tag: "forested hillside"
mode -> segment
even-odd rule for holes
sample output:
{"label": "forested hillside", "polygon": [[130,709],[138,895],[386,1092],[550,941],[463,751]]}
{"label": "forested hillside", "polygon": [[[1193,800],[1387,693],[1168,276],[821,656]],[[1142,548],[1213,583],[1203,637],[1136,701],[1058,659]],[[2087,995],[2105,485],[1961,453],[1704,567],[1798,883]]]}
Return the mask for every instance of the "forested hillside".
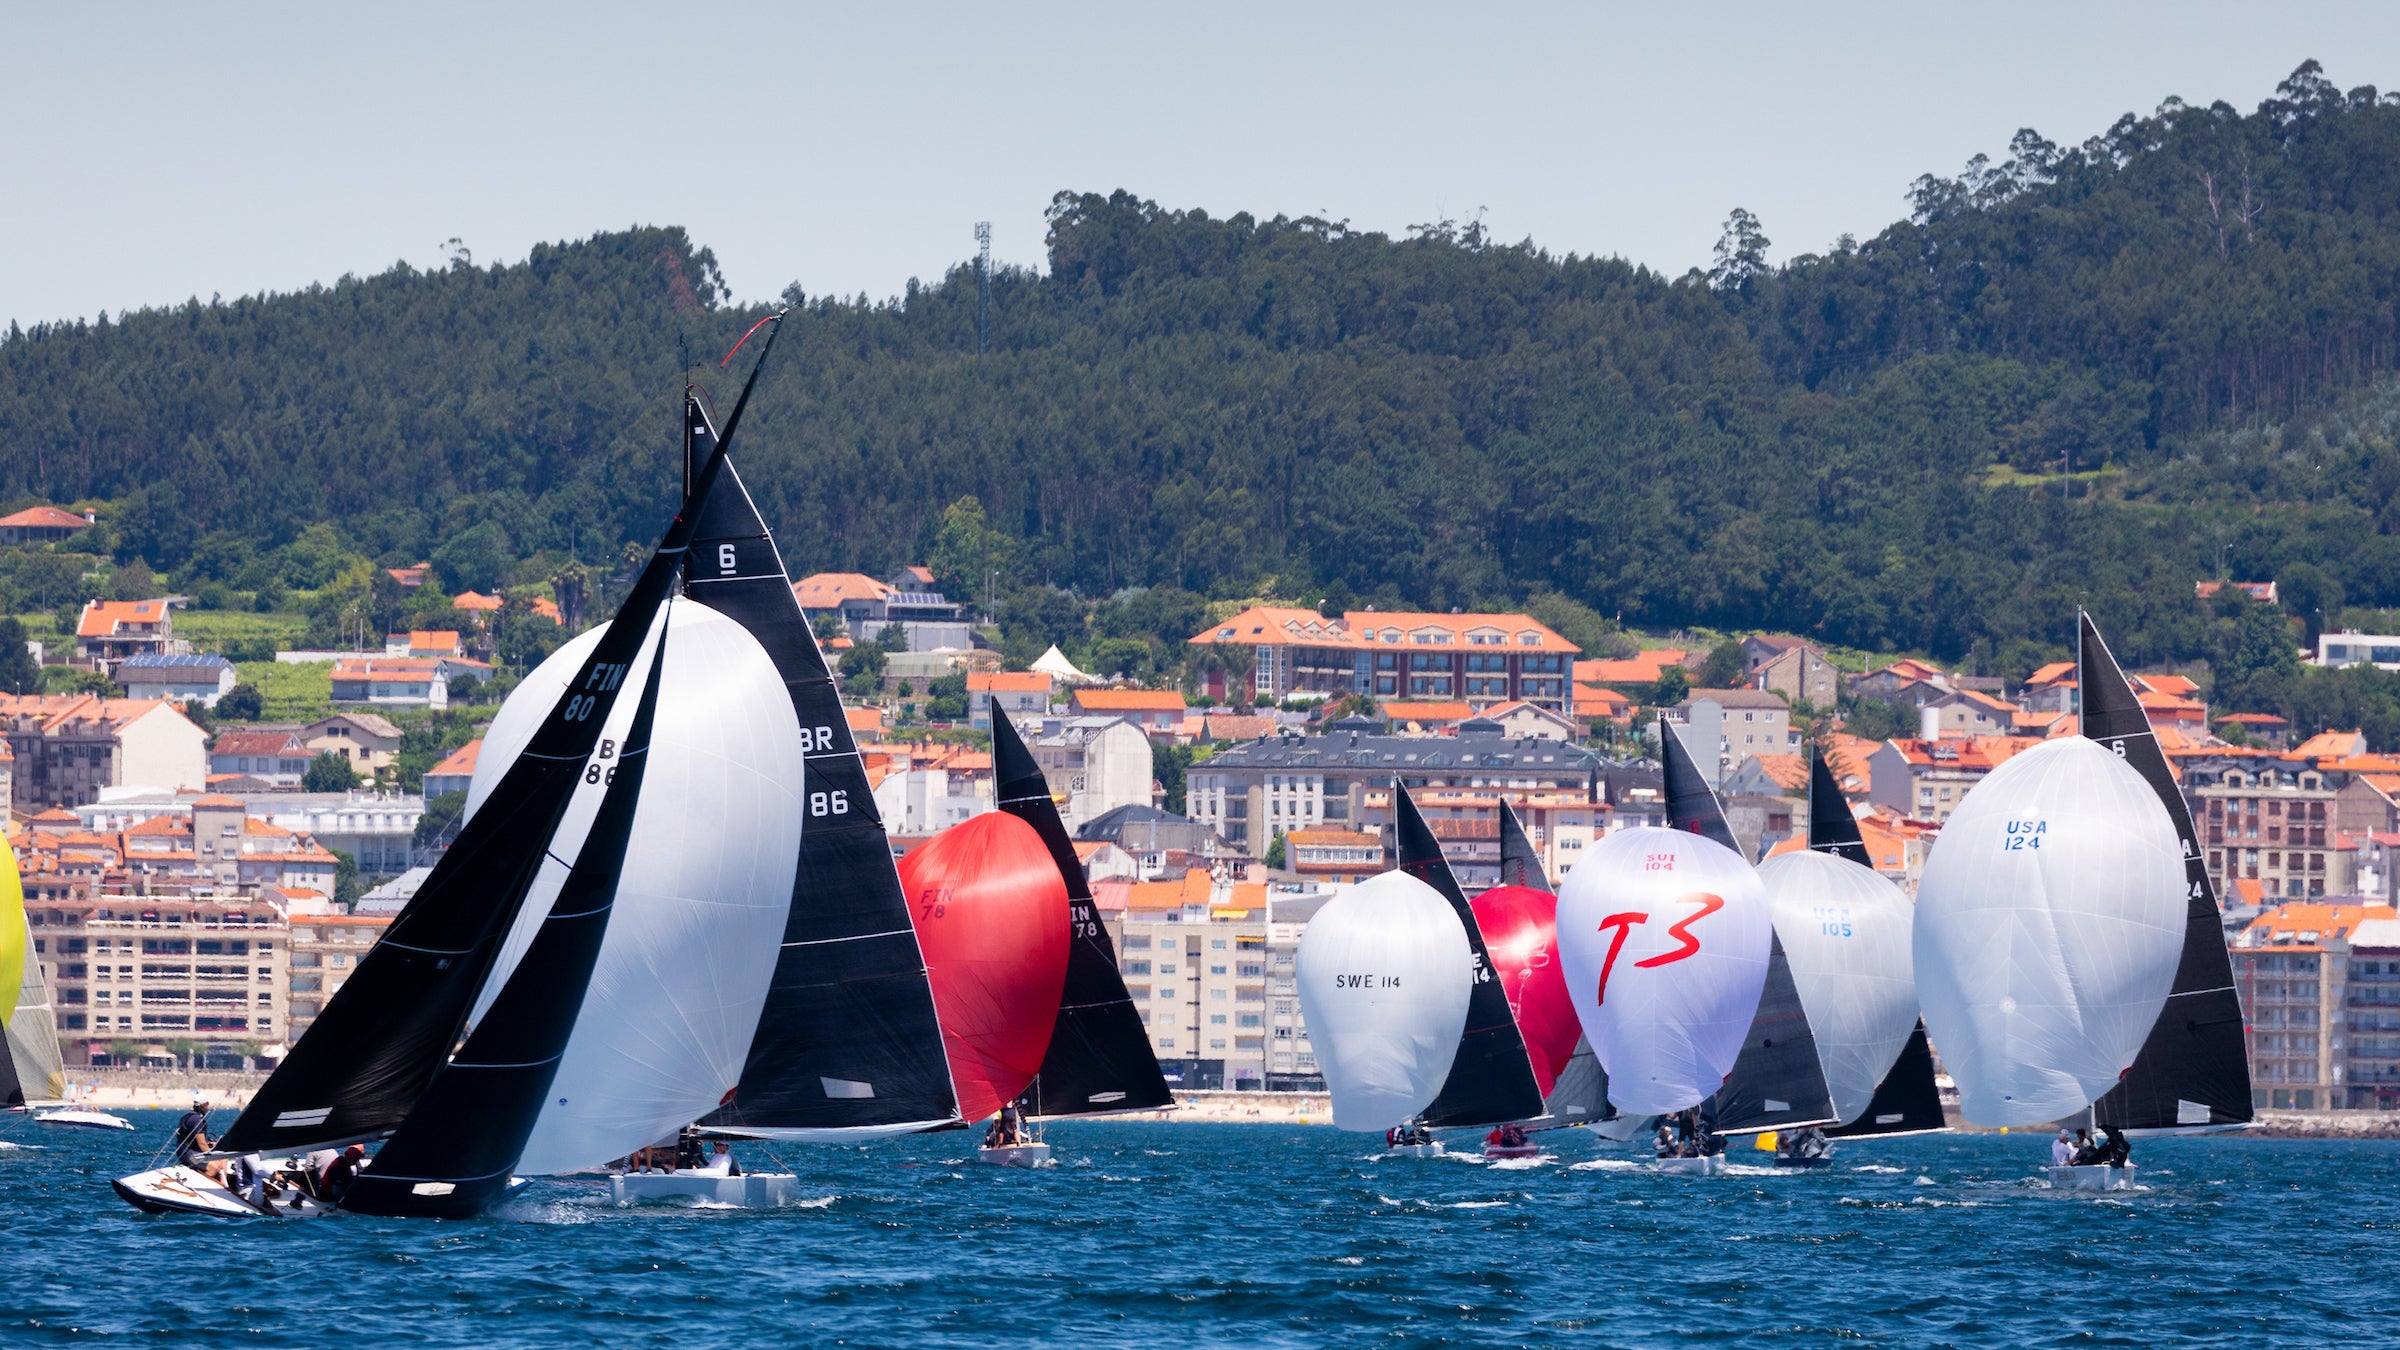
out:
{"label": "forested hillside", "polygon": [[[1911,216],[1865,239],[1768,267],[1764,223],[1737,211],[1713,271],[1674,277],[1444,225],[1399,240],[1330,222],[1169,210],[1125,193],[1057,197],[1046,270],[996,276],[989,352],[978,352],[971,268],[887,301],[803,296],[742,433],[740,460],[795,569],[882,569],[939,551],[958,573],[998,568],[1013,638],[1091,637],[1078,604],[1131,587],[1429,607],[1503,605],[1554,592],[1632,624],[1784,627],[1852,646],[1966,656],[2015,674],[2068,641],[2077,602],[2096,607],[2134,663],[2208,656],[2226,631],[2192,601],[2200,576],[2286,577],[2305,611],[2400,605],[2400,402],[2386,385],[2400,363],[2400,96],[2337,89],[2310,62],[2253,111],[2173,102],[2067,148],[2023,132],[2002,157],[1914,185]],[[675,477],[675,403],[686,353],[728,395],[714,359],[764,311],[725,303],[713,258],[676,229],[657,227],[538,249],[521,265],[393,271],[294,294],[180,306],[7,334],[0,356],[0,499],[98,503],[104,522],[83,543],[239,605],[327,583],[325,521],[345,548],[389,564],[433,558],[450,588],[545,581],[568,559],[611,561],[659,527]],[[56,601],[0,571],[15,606]]]}

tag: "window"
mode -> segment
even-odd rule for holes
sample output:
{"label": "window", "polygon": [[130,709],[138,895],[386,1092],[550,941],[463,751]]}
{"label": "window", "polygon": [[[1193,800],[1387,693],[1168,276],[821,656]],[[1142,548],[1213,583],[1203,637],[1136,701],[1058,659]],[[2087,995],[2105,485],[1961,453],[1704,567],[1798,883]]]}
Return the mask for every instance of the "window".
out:
{"label": "window", "polygon": [[1209,1020],[1211,1025],[1221,1026],[1227,1024],[1228,1018],[1226,1014],[1211,1014]]}
{"label": "window", "polygon": [[1221,988],[1209,990],[1210,1001],[1226,1001],[1228,996],[1227,991]]}
{"label": "window", "polygon": [[[1151,963],[1145,959],[1140,961],[1129,961],[1125,963],[1126,973],[1130,975],[1147,975],[1151,973]],[[1146,947],[1149,941],[1145,938],[1140,940],[1140,945]],[[1128,939],[1127,945],[1129,949],[1134,945],[1134,940]]]}
{"label": "window", "polygon": [[[1212,940],[1211,947],[1214,950],[1225,950],[1227,946],[1227,940],[1220,938]],[[1216,973],[1223,973],[1222,968],[1218,968]]]}
{"label": "window", "polygon": [[1226,1047],[1226,1041],[1222,1038],[1211,1038],[1208,1045],[1212,1049],[1221,1050]]}
{"label": "window", "polygon": [[1228,969],[1227,965],[1217,964],[1209,966],[1209,973],[1213,975],[1222,976],[1228,974]]}

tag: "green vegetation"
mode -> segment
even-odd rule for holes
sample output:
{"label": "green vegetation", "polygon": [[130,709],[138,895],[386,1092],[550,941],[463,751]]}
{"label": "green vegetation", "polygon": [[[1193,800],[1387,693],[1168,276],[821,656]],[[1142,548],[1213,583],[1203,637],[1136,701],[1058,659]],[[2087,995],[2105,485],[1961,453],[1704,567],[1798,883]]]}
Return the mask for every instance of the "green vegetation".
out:
{"label": "green vegetation", "polygon": [[[2076,604],[2092,607],[2129,665],[2220,659],[2231,619],[2194,603],[2195,579],[2323,576],[2304,626],[2400,599],[2400,99],[2332,85],[2312,61],[2251,112],[2171,101],[2071,146],[2021,132],[2003,155],[1912,186],[1908,219],[1777,267],[1765,263],[1772,223],[1735,211],[1713,269],[1670,278],[1616,259],[1560,256],[1444,221],[1397,240],[1330,221],[1169,210],[1130,194],[1060,194],[1051,208],[1047,271],[995,275],[991,352],[977,354],[975,273],[964,265],[887,303],[786,295],[800,304],[742,432],[741,467],[794,568],[871,571],[929,559],[958,599],[993,597],[1005,653],[1020,664],[1054,641],[1086,664],[1157,680],[1242,658],[1182,644],[1218,606],[1260,595],[1328,609],[1527,606],[1594,651],[1622,650],[1619,627],[1792,630],[1860,651],[1916,650],[2014,676],[2068,650]],[[90,504],[101,520],[59,548],[0,563],[0,609],[56,614],[98,583],[197,594],[215,615],[265,611],[319,643],[404,625],[464,586],[604,601],[667,512],[682,350],[723,351],[762,311],[725,304],[714,258],[675,229],[642,229],[538,249],[521,265],[394,271],[289,295],[161,309],[7,334],[0,342],[0,503]],[[559,630],[521,623],[503,631],[503,656],[520,666]],[[435,582],[405,595],[379,569],[424,558]],[[2243,668],[2238,687],[2289,701],[2301,685]]]}
{"label": "green vegetation", "polygon": [[255,688],[262,700],[262,719],[274,721],[311,721],[332,714],[331,687],[331,662],[279,663],[271,659],[242,662],[237,667],[238,683]]}
{"label": "green vegetation", "polygon": [[347,791],[358,784],[358,776],[346,757],[339,752],[330,750],[319,753],[309,763],[303,777],[302,786],[305,791],[313,793],[326,793]]}

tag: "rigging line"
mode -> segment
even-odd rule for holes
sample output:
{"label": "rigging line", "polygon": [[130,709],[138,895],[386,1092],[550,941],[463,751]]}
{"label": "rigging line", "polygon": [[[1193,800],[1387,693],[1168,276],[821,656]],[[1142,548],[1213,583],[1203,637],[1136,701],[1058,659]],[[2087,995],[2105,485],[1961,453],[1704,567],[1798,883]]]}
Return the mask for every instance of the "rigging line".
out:
{"label": "rigging line", "polygon": [[782,943],[785,948],[801,947],[860,941],[904,935],[913,935],[915,929],[911,928],[872,933],[851,935],[830,938]]}
{"label": "rigging line", "polygon": [[720,369],[725,368],[733,357],[749,339],[761,328],[781,318],[783,312],[779,311],[763,318],[753,325],[744,334],[720,361]]}

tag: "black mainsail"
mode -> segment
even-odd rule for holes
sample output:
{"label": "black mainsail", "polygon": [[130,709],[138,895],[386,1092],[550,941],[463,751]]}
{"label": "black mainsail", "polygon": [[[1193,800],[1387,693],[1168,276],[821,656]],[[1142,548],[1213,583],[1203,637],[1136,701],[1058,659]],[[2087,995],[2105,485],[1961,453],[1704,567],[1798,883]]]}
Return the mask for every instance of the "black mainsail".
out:
{"label": "black mainsail", "polygon": [[[806,740],[807,807],[787,929],[748,1058],[732,1099],[702,1123],[717,1134],[788,1139],[832,1139],[933,1128],[956,1122],[957,1108],[926,968],[905,903],[888,839],[830,670],[794,594],[776,543],[731,462],[698,507],[698,522],[684,577],[687,593],[744,626],[769,653],[786,684]],[[686,397],[686,432],[694,459],[707,459],[718,441],[707,411],[696,397]]]}
{"label": "black mainsail", "polygon": [[[542,869],[576,792],[595,783],[604,727],[682,565],[694,528],[693,498],[687,496],[609,628],[540,727],[377,945],[370,951],[216,1145],[218,1153],[278,1152],[373,1140],[399,1128],[455,1048],[474,1002]],[[719,445],[695,479],[694,493],[704,498],[726,463]]]}
{"label": "black mainsail", "polygon": [[1123,982],[1114,946],[1101,920],[1086,877],[1040,767],[997,702],[992,707],[992,752],[998,808],[1026,822],[1039,834],[1066,884],[1070,907],[1071,935],[1067,970],[1051,1038],[1036,1077],[1021,1098],[1031,1116],[1058,1116],[1158,1109],[1174,1103],[1150,1044],[1149,1033]]}
{"label": "black mainsail", "polygon": [[1522,886],[1544,892],[1556,893],[1540,857],[1512,808],[1504,799],[1499,806],[1500,885]]}
{"label": "black mainsail", "polygon": [[634,716],[620,748],[603,739],[597,760],[605,795],[551,907],[485,1015],[450,1061],[438,1070],[413,1109],[340,1199],[340,1207],[353,1212],[402,1217],[467,1217],[505,1196],[576,1024],[610,918],[647,764],[666,644],[662,622]]}
{"label": "black mainsail", "polygon": [[[1770,931],[1769,961],[1759,1005],[1735,1063],[1722,1086],[1701,1108],[1704,1119],[1713,1114],[1715,1133],[1739,1134],[1828,1123],[1836,1118],[1818,1050],[1780,939]],[[1740,852],[1716,796],[1672,726],[1661,718],[1660,733],[1668,814],[1673,827],[1703,836]]]}
{"label": "black mainsail", "polygon": [[[1947,1129],[1936,1081],[1934,1060],[1921,1016],[1896,1060],[1880,1082],[1857,1120],[1825,1129],[1828,1137],[1864,1137],[1923,1133]],[[1873,864],[1854,813],[1819,747],[1811,747],[1808,847],[1871,868]]]}
{"label": "black mainsail", "polygon": [[1440,892],[1463,924],[1473,957],[1473,982],[1464,1029],[1443,1088],[1422,1114],[1422,1123],[1435,1127],[1469,1127],[1532,1119],[1542,1115],[1542,1098],[1527,1049],[1494,968],[1478,922],[1432,832],[1403,786],[1395,780],[1392,784],[1396,867]]}
{"label": "black mainsail", "polygon": [[2079,611],[2079,681],[2082,735],[2111,748],[2148,783],[2170,817],[2182,844],[2187,884],[2187,927],[2176,974],[2164,1009],[2130,1068],[2093,1106],[2095,1123],[2143,1132],[2237,1127],[2253,1121],[2253,1108],[2240,1001],[2234,983],[2218,902],[2190,812],[2139,701],[2089,616]]}

